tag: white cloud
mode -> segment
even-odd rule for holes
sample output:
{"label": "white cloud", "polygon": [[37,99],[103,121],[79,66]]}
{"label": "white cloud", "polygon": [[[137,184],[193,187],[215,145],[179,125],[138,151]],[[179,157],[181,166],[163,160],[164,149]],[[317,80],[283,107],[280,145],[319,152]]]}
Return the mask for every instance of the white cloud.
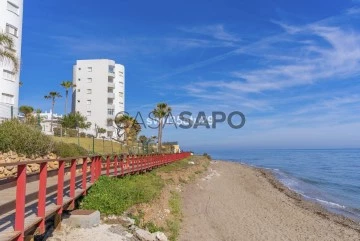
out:
{"label": "white cloud", "polygon": [[198,34],[210,37],[219,40],[234,42],[240,41],[240,38],[233,34],[225,30],[224,26],[220,24],[215,24],[217,25],[210,25],[191,27],[183,27],[179,29],[185,32]]}

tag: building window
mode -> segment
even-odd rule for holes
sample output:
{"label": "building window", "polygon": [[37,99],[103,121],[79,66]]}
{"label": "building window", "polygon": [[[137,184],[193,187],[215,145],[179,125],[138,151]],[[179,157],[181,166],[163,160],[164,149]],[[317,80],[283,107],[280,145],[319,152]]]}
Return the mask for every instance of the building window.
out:
{"label": "building window", "polygon": [[92,67],[89,67],[87,68],[88,72],[92,72]]}
{"label": "building window", "polygon": [[78,77],[78,81],[81,81],[80,77],[79,79]]}
{"label": "building window", "polygon": [[18,29],[15,27],[9,24],[7,24],[6,27],[6,33],[7,33],[13,36],[18,37]]}
{"label": "building window", "polygon": [[113,105],[113,99],[112,98],[108,98],[108,105]]}
{"label": "building window", "polygon": [[80,89],[77,89],[77,92],[80,92]]}
{"label": "building window", "polygon": [[114,109],[108,109],[108,115],[114,115]]}
{"label": "building window", "polygon": [[91,100],[87,100],[87,105],[91,105]]}
{"label": "building window", "polygon": [[82,68],[78,68],[79,72],[81,69]]}
{"label": "building window", "polygon": [[90,83],[92,83],[92,78],[87,78],[87,82]]}
{"label": "building window", "polygon": [[115,66],[109,66],[109,73],[115,73],[114,70]]}
{"label": "building window", "polygon": [[87,115],[86,113],[87,116],[91,116],[91,111],[87,111]]}
{"label": "building window", "polygon": [[7,70],[4,69],[3,72],[3,77],[5,80],[14,81],[14,79],[15,73],[11,71]]}
{"label": "building window", "polygon": [[87,94],[92,94],[92,90],[91,89],[87,89]]}
{"label": "building window", "polygon": [[119,97],[122,98],[123,96],[123,92],[119,92]]}
{"label": "building window", "polygon": [[7,3],[7,10],[16,14],[19,15],[19,7],[13,3],[9,1]]}
{"label": "building window", "polygon": [[80,100],[77,100],[78,103],[80,103]]}
{"label": "building window", "polygon": [[3,93],[2,94],[1,99],[3,103],[10,104],[14,104],[14,95]]}

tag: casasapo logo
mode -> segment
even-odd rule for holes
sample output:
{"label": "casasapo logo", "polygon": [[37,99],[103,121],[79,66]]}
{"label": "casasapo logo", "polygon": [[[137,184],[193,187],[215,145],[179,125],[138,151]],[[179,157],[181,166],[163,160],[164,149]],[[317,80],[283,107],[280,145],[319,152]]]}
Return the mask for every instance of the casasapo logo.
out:
{"label": "casasapo logo", "polygon": [[[166,125],[173,125],[177,129],[192,129],[190,128],[196,129],[200,127],[203,127],[207,129],[216,129],[218,124],[226,122],[230,128],[234,129],[238,129],[242,128],[245,124],[246,120],[245,116],[242,112],[238,111],[234,111],[227,114],[221,111],[215,111],[211,112],[211,115],[206,115],[206,111],[199,111],[195,117],[192,112],[188,111],[184,111],[177,115],[173,115],[170,111],[163,119],[163,128]],[[138,112],[134,118],[129,115],[129,112],[118,112],[115,118],[115,123],[117,131],[117,135],[121,138],[125,137],[126,131],[124,130],[132,128],[136,124],[141,126],[141,128],[148,129],[146,128],[155,129],[159,128],[160,123],[154,112],[150,112],[144,120],[142,113]]]}

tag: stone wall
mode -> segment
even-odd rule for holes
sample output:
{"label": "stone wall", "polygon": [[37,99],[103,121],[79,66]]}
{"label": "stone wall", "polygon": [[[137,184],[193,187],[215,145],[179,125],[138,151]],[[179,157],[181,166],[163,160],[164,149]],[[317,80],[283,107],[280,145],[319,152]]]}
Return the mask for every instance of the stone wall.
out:
{"label": "stone wall", "polygon": [[[55,154],[51,153],[47,155],[43,156],[39,156],[37,157],[33,156],[32,158],[27,158],[26,156],[17,154],[17,153],[10,151],[11,152],[3,153],[0,152],[0,163],[16,163],[21,161],[32,160],[54,159],[56,159],[59,157]],[[0,179],[7,177],[14,176],[16,176],[17,172],[17,167],[16,165],[14,166],[0,167]],[[30,173],[39,172],[40,166],[39,164],[30,164],[28,165],[27,166],[27,173]],[[58,168],[58,161],[48,162],[48,170],[53,170]]]}

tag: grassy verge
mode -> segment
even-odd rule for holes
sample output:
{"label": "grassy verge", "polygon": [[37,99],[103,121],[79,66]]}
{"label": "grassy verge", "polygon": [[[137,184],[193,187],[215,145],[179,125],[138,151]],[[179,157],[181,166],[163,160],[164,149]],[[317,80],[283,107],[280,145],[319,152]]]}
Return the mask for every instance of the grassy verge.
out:
{"label": "grassy verge", "polygon": [[[142,151],[142,147],[137,145],[137,144],[130,147],[122,144],[115,141],[106,140],[98,139],[94,139],[94,152],[97,153],[103,154],[118,153],[124,153],[122,152],[129,153],[130,151],[133,153],[137,153],[141,154],[143,150]],[[87,150],[90,154],[93,150],[93,140],[92,138],[84,137],[76,138],[78,137],[58,137],[54,136],[53,139],[57,142],[71,143],[78,144],[83,148]]]}
{"label": "grassy verge", "polygon": [[179,234],[182,219],[181,202],[181,195],[178,188],[183,189],[185,184],[195,180],[199,175],[205,171],[209,163],[209,159],[205,157],[193,156],[162,167],[145,174],[139,175],[128,176],[119,179],[115,178],[101,177],[89,191],[88,195],[82,200],[81,207],[85,209],[94,209],[98,210],[104,215],[112,215],[110,214],[121,215],[126,211],[131,218],[135,219],[137,226],[147,229],[151,232],[161,231],[165,233],[171,241],[176,240]]}
{"label": "grassy verge", "polygon": [[167,220],[167,224],[168,230],[170,234],[169,239],[171,241],[175,241],[177,238],[179,234],[180,227],[182,214],[181,207],[181,197],[179,193],[175,191],[171,191],[171,196],[169,200],[170,213],[171,212],[173,217],[171,219]]}
{"label": "grassy verge", "polygon": [[163,180],[158,176],[153,173],[146,173],[148,174],[141,175],[127,176],[121,179],[102,176],[89,191],[88,195],[83,199],[80,206],[85,209],[92,209],[99,210],[103,215],[111,214],[120,215],[130,207],[136,204],[148,202],[159,196],[164,184]]}

